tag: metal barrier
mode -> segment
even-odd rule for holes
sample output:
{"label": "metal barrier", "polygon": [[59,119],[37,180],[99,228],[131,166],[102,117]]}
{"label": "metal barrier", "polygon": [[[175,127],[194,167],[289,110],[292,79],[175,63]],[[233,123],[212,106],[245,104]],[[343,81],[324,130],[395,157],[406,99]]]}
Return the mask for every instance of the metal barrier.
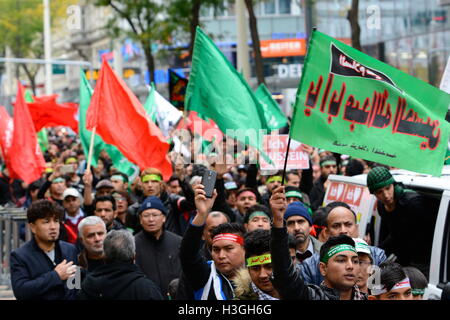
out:
{"label": "metal barrier", "polygon": [[[0,280],[2,279],[9,278],[10,270],[10,258],[11,252],[21,246],[25,241],[29,241],[31,238],[31,232],[27,223],[26,210],[22,208],[5,208],[0,210],[0,260],[1,264],[0,269]],[[21,239],[20,229],[23,224],[25,228],[25,239]]]}

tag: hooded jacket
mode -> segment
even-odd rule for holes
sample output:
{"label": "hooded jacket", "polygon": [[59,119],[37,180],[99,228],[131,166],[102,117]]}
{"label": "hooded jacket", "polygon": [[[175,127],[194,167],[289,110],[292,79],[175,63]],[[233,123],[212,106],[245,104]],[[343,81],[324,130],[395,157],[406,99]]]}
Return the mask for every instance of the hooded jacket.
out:
{"label": "hooded jacket", "polygon": [[82,282],[81,289],[78,296],[79,300],[164,300],[158,287],[140,271],[138,267],[132,263],[117,262],[110,263],[97,267],[94,271],[87,275],[86,279]]}

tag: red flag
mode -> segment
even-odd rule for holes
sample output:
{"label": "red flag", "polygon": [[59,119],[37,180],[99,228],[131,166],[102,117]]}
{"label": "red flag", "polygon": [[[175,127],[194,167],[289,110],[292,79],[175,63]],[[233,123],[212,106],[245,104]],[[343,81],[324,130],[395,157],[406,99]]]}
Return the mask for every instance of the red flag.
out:
{"label": "red flag", "polygon": [[53,95],[37,97],[33,97],[35,101],[31,103],[27,103],[32,118],[35,126],[36,132],[39,132],[43,127],[64,126],[69,127],[76,132],[78,132],[78,121],[77,117],[78,109],[78,105],[74,103],[66,103],[58,104],[56,101],[58,95]]}
{"label": "red flag", "polygon": [[204,139],[208,141],[212,141],[215,136],[217,141],[222,141],[223,137],[223,133],[222,132],[214,121],[210,119],[206,121],[202,119],[198,116],[196,111],[190,111],[189,115],[186,119],[182,118],[179,122],[177,129],[181,129],[190,130],[194,134],[200,135]]}
{"label": "red flag", "polygon": [[142,170],[151,167],[159,169],[162,173],[165,180],[169,178],[172,173],[172,166],[167,154],[169,149],[169,144],[167,143],[159,128],[147,118],[146,113],[141,103],[126,85],[123,80],[117,77],[107,62],[103,61],[98,81],[95,88],[87,114],[86,123],[86,128],[89,130],[96,128],[96,133],[101,136],[106,143],[116,146],[129,161],[138,165]]}
{"label": "red flag", "polygon": [[11,167],[13,172],[10,172],[10,177],[21,179],[28,184],[40,178],[42,173],[45,169],[45,162],[37,141],[37,137],[32,118],[24,98],[24,90],[21,84],[18,82],[18,88],[14,110],[14,115],[13,119],[14,125],[14,130],[11,148],[9,150]]}
{"label": "red flag", "polygon": [[9,115],[4,107],[0,105],[0,146],[6,166],[11,173],[9,151],[12,143],[13,129],[14,128],[13,119]]}

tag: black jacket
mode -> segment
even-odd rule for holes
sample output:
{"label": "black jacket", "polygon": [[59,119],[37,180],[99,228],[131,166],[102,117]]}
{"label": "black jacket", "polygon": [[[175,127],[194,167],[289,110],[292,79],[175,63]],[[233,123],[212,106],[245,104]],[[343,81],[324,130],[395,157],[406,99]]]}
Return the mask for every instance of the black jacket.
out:
{"label": "black jacket", "polygon": [[396,206],[393,212],[387,212],[383,204],[379,200],[377,203],[378,212],[384,224],[388,229],[388,236],[380,245],[388,255],[392,253],[396,255],[401,265],[413,265],[419,268],[423,273],[428,274],[427,270],[430,263],[432,244],[436,219],[437,208],[433,208],[433,204],[416,192],[411,190],[403,189],[397,186],[395,194]]}
{"label": "black jacket", "polygon": [[181,237],[169,231],[165,230],[158,240],[152,235],[144,231],[139,232],[135,237],[136,247],[136,263],[147,277],[153,281],[157,286],[161,288],[161,292],[165,297],[168,292],[168,284],[174,279],[178,278],[181,271],[181,266],[179,256],[179,249],[181,241]]}
{"label": "black jacket", "polygon": [[164,300],[158,287],[140,271],[136,265],[131,263],[117,262],[98,266],[93,272],[89,273],[83,282],[78,297],[81,300]]}
{"label": "black jacket", "polygon": [[[69,290],[65,281],[61,280],[56,271],[54,271],[55,266],[51,260],[37,244],[34,238],[25,244],[11,253],[10,262],[12,287],[15,297],[19,300],[37,299],[41,300],[71,300],[75,299],[76,294],[74,289]],[[73,261],[74,265],[78,265],[77,256],[77,250],[72,244],[57,240],[55,248],[55,261],[56,265],[60,263],[65,259],[69,262]]]}
{"label": "black jacket", "polygon": [[[180,258],[183,271],[191,287],[194,291],[194,296],[198,301],[202,291],[209,279],[211,272],[211,263],[215,263],[213,261],[207,262],[201,251],[202,242],[201,239],[204,226],[197,226],[190,224],[185,233],[182,240],[180,250]],[[217,274],[221,282],[222,294],[226,300],[234,298],[234,288],[228,279],[217,270]],[[209,291],[208,300],[217,300],[212,287]]]}
{"label": "black jacket", "polygon": [[[288,235],[286,227],[280,228],[272,227],[270,244],[273,270],[273,285],[278,291],[283,300],[340,300],[340,295],[339,291],[322,285],[307,285],[302,278],[300,270],[295,267],[291,260],[288,245]],[[368,298],[356,288],[353,292],[352,300],[365,300]]]}
{"label": "black jacket", "polygon": [[327,179],[324,179],[321,175],[320,178],[315,182],[314,182],[313,186],[309,195],[310,199],[311,207],[314,212],[316,210],[323,205],[324,198],[326,191],[324,187],[324,183],[325,183]]}

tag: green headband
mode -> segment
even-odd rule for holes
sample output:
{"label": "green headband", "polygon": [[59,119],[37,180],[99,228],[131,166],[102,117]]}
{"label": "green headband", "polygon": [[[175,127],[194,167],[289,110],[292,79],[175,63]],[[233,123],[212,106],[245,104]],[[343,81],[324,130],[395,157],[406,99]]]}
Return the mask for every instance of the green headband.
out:
{"label": "green headband", "polygon": [[258,216],[265,216],[269,218],[270,219],[269,215],[266,213],[262,211],[256,211],[252,213],[251,213],[248,219],[250,221],[253,217]]}
{"label": "green headband", "polygon": [[327,263],[329,259],[338,253],[345,251],[351,251],[357,254],[355,247],[352,246],[347,244],[341,244],[333,247],[324,255],[320,261],[324,263]]}
{"label": "green headband", "polygon": [[53,181],[52,179],[52,184],[55,183],[65,182],[65,179],[64,179],[60,177],[57,178],[56,177]]}
{"label": "green headband", "polygon": [[319,165],[321,166],[322,167],[323,167],[327,165],[337,165],[336,161],[330,160],[326,161],[325,161]]}
{"label": "green headband", "polygon": [[150,175],[146,175],[142,177],[141,181],[145,183],[145,182],[150,181],[162,181],[161,177],[159,175],[153,174],[148,174]]}
{"label": "green headband", "polygon": [[273,176],[266,180],[267,183],[275,182],[279,181],[277,182],[282,182],[282,177],[280,176]]}
{"label": "green headband", "polygon": [[285,196],[288,197],[295,197],[301,199],[303,199],[303,197],[301,193],[297,191],[289,191],[285,193]]}
{"label": "green headband", "polygon": [[247,267],[266,264],[271,263],[271,255],[270,253],[262,255],[248,258],[247,259]]}
{"label": "green headband", "polygon": [[114,175],[109,179],[111,180],[115,179],[117,180],[121,180],[121,181],[125,182],[125,180],[123,176],[119,175]]}
{"label": "green headband", "polygon": [[423,289],[412,289],[411,293],[412,293],[413,296],[423,295],[425,294],[425,290]]}

